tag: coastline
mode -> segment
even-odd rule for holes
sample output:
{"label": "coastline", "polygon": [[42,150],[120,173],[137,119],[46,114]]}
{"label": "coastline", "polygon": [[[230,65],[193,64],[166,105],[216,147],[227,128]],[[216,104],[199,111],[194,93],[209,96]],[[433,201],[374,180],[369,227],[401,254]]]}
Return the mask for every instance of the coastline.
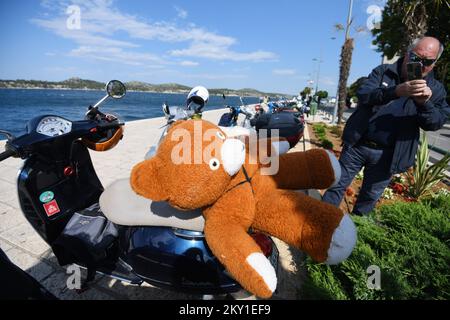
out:
{"label": "coastline", "polygon": [[[49,90],[72,91],[99,91],[104,92],[104,89],[77,88],[56,88],[34,87],[0,87],[0,90]],[[188,91],[160,91],[140,90],[127,90],[127,92],[147,93],[166,94],[186,94],[190,92]],[[241,95],[233,94],[228,94],[225,96],[234,97],[238,97]],[[243,95],[243,97],[253,97],[257,98],[260,96],[250,95]],[[214,96],[223,96],[220,94],[214,94],[212,93],[209,95]]]}

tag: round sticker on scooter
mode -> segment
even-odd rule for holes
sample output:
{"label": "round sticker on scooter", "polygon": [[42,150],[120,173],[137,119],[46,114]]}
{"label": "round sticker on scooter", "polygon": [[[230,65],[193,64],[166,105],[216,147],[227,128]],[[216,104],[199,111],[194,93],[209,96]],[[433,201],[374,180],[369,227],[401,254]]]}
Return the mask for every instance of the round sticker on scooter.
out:
{"label": "round sticker on scooter", "polygon": [[47,203],[54,199],[54,193],[51,191],[44,191],[39,197],[40,201],[43,203]]}

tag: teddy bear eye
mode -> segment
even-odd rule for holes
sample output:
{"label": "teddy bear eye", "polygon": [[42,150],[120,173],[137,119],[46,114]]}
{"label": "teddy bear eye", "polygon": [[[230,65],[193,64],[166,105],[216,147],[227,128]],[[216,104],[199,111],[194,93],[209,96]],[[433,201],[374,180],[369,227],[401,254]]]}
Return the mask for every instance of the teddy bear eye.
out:
{"label": "teddy bear eye", "polygon": [[223,133],[219,131],[215,134],[221,139],[224,140],[226,139]]}
{"label": "teddy bear eye", "polygon": [[217,170],[219,168],[220,164],[219,160],[215,158],[212,158],[209,162],[210,169],[213,170]]}

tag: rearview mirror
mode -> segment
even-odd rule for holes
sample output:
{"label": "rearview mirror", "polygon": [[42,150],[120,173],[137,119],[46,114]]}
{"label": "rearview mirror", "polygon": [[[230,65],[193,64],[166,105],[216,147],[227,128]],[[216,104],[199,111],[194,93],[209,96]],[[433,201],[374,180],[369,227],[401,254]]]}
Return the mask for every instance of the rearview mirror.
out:
{"label": "rearview mirror", "polygon": [[119,99],[123,97],[126,93],[126,89],[125,85],[121,82],[117,80],[112,80],[108,82],[106,86],[107,95],[115,99]]}

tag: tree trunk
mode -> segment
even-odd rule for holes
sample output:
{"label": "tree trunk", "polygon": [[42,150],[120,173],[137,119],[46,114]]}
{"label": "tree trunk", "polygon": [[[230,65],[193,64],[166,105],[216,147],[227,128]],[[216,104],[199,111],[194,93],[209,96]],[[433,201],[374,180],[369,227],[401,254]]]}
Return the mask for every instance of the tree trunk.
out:
{"label": "tree trunk", "polygon": [[338,114],[337,125],[342,123],[343,114],[346,107],[347,86],[347,82],[351,65],[352,59],[352,53],[354,45],[354,42],[352,38],[347,38],[342,48],[340,64],[340,71],[338,93]]}

